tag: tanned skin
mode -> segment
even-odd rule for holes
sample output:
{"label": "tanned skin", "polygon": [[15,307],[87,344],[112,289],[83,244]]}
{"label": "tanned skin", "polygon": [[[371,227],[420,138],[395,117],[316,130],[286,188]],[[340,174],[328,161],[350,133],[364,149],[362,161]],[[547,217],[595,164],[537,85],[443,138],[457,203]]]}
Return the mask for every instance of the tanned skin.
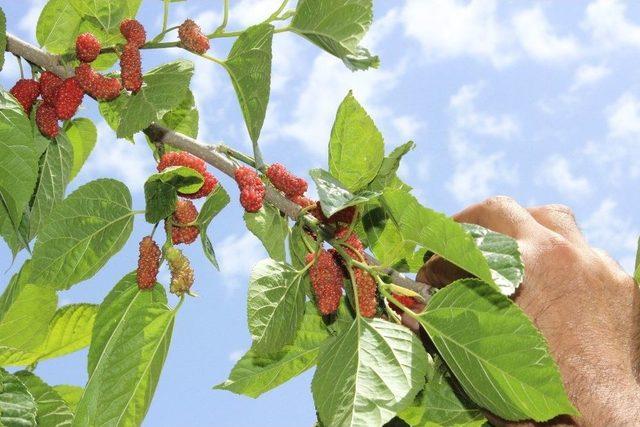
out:
{"label": "tanned skin", "polygon": [[[573,214],[567,206],[553,205],[524,208],[511,198],[499,196],[469,207],[454,216],[455,221],[476,224],[512,237],[517,240],[525,266],[525,280],[512,298],[533,321],[547,339],[552,355],[559,365],[565,387],[571,400],[580,413],[580,417],[560,417],[545,423],[510,423],[488,414],[493,425],[614,426],[640,426],[640,385],[638,371],[640,348],[640,292],[632,277],[625,273],[619,265],[603,251],[590,247],[577,225]],[[463,272],[438,257],[432,257],[418,273],[418,279],[433,286],[442,287],[464,276]],[[416,330],[419,326],[406,317],[406,324]]]}

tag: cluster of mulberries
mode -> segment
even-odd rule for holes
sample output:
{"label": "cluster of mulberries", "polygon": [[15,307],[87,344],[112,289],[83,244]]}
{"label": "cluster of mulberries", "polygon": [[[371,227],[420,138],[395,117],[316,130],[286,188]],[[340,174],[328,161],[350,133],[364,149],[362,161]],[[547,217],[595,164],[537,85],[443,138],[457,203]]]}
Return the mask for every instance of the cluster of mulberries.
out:
{"label": "cluster of mulberries", "polygon": [[181,45],[188,50],[198,54],[203,54],[210,48],[209,40],[198,25],[192,19],[186,19],[180,26],[178,30],[178,34]]}
{"label": "cluster of mulberries", "polygon": [[136,93],[141,89],[143,81],[142,74],[140,47],[146,43],[146,33],[143,26],[137,20],[128,19],[123,21],[120,26],[121,33],[127,41],[120,58],[121,76],[124,87],[131,92]]}
{"label": "cluster of mulberries", "polygon": [[195,225],[189,225],[196,221],[198,214],[197,208],[195,206],[190,200],[177,200],[176,209],[172,217],[173,223],[171,228],[172,244],[190,244],[195,241],[199,234],[199,227]]}
{"label": "cluster of mulberries", "polygon": [[276,163],[268,167],[266,174],[270,181],[274,186],[277,189],[283,192],[287,198],[292,198],[298,196],[303,196],[308,187],[307,181],[292,174],[288,171],[284,165]]}
{"label": "cluster of mulberries", "polygon": [[[320,312],[324,315],[328,315],[337,312],[342,294],[344,273],[338,254],[334,251],[321,250],[316,261],[309,270],[310,279],[314,292],[316,304]],[[309,253],[306,257],[306,262],[310,263],[314,262],[315,254]]]}
{"label": "cluster of mulberries", "polygon": [[98,100],[105,101],[110,101],[118,97],[122,89],[122,85],[119,79],[112,77],[107,77],[97,72],[87,63],[81,63],[75,70],[76,79],[82,89],[88,94]]}
{"label": "cluster of mulberries", "polygon": [[196,199],[208,196],[215,188],[218,183],[217,179],[210,173],[206,170],[205,161],[186,152],[168,152],[162,156],[157,166],[157,170],[161,172],[169,167],[176,166],[181,166],[190,168],[196,171],[202,175],[204,179],[204,182],[202,186],[196,193],[190,194],[185,194],[179,193],[183,198]]}
{"label": "cluster of mulberries", "polygon": [[150,236],[146,236],[141,240],[139,247],[139,256],[137,274],[137,284],[140,289],[149,289],[153,287],[156,282],[159,269],[161,252],[158,246]]}
{"label": "cluster of mulberries", "polygon": [[180,296],[186,293],[188,294],[194,282],[194,272],[189,261],[183,253],[177,248],[171,246],[165,248],[164,253],[165,257],[167,260],[171,274],[170,292]]}
{"label": "cluster of mulberries", "polygon": [[234,175],[236,181],[241,192],[240,195],[240,203],[247,212],[253,213],[258,211],[262,208],[266,190],[264,184],[256,172],[251,168],[243,166],[236,169]]}
{"label": "cluster of mulberries", "polygon": [[72,117],[81,103],[85,92],[79,90],[74,78],[63,80],[49,71],[45,71],[40,76],[40,82],[33,79],[20,79],[13,87],[10,92],[22,106],[26,114],[30,114],[39,96],[43,96],[41,101],[36,108],[36,123],[41,133],[50,138],[56,137],[59,132],[58,119],[66,120]]}

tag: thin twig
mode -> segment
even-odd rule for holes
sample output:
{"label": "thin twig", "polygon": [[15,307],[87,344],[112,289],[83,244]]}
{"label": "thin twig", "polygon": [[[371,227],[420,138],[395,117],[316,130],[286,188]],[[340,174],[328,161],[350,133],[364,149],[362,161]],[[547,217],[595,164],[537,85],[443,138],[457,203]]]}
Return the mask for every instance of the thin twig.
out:
{"label": "thin twig", "polygon": [[[156,123],[152,124],[142,131],[153,141],[163,143],[185,151],[202,159],[218,170],[233,178],[236,166],[232,160],[227,156],[229,148],[223,144],[213,145],[204,144],[192,138],[164,127]],[[59,56],[53,55],[12,35],[7,32],[7,51],[19,56],[64,78],[73,76],[73,70],[61,65]],[[310,215],[304,215],[304,211],[299,206],[288,199],[271,185],[267,183],[265,199],[283,213],[293,220],[298,220],[302,211],[304,220],[313,225],[317,225],[317,220]],[[382,271],[392,279],[393,283],[412,290],[427,298],[429,286],[408,278],[391,268],[383,268]],[[367,264],[379,266],[379,261],[370,255],[365,253]]]}

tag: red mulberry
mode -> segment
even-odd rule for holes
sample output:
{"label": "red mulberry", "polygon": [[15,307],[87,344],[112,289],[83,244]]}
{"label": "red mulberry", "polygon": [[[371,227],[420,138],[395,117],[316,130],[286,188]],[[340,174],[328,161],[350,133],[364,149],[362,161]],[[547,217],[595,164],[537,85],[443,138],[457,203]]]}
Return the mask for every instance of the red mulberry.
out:
{"label": "red mulberry", "polygon": [[281,191],[289,198],[297,196],[301,196],[307,191],[308,185],[304,179],[297,177],[289,172],[283,164],[275,163],[269,167],[266,173],[267,176],[271,182],[277,189]]}
{"label": "red mulberry", "polygon": [[368,272],[358,268],[354,268],[355,286],[357,290],[357,295],[360,314],[365,317],[371,318],[376,314],[377,308],[377,300],[376,296],[377,292],[377,288],[375,280]]}
{"label": "red mulberry", "polygon": [[175,211],[173,215],[172,238],[173,244],[190,244],[195,241],[199,234],[199,230],[198,226],[190,225],[186,225],[194,222],[198,216],[198,212],[194,204],[188,200],[178,200]]}
{"label": "red mulberry", "polygon": [[51,105],[55,105],[58,90],[63,83],[63,80],[55,74],[49,71],[44,71],[40,76],[39,83],[40,81],[40,91],[44,102]]}
{"label": "red mulberry", "polygon": [[[343,271],[340,263],[335,254],[329,251],[323,250],[320,253],[316,262],[309,270],[309,274],[316,299],[316,304],[320,312],[324,315],[332,314],[337,311],[342,294],[343,278]],[[315,254],[309,253],[306,257],[306,262],[310,263],[314,261]]]}
{"label": "red mulberry", "polygon": [[345,251],[349,256],[358,261],[362,261],[364,252],[364,246],[358,237],[353,231],[346,227],[340,229],[335,233],[334,238],[337,240],[341,241],[344,246],[345,244]]}
{"label": "red mulberry", "polygon": [[36,81],[32,79],[19,79],[10,91],[10,92],[22,106],[25,112],[29,115],[36,100],[40,94],[40,84]]}
{"label": "red mulberry", "polygon": [[[418,307],[420,303],[414,298],[410,296],[393,293],[392,292],[392,296],[400,303],[407,308],[412,310]],[[395,311],[400,314],[401,314],[403,310],[392,303],[390,303],[390,307]]]}
{"label": "red mulberry", "polygon": [[165,254],[171,273],[171,277],[170,292],[180,296],[189,292],[194,282],[194,272],[189,261],[180,250],[174,247],[169,247],[165,249]]}
{"label": "red mulberry", "polygon": [[120,58],[121,70],[121,76],[124,87],[130,91],[136,93],[141,89],[143,81],[142,76],[141,60],[140,51],[138,47],[131,43],[127,43],[124,47],[124,50]]}
{"label": "red mulberry", "polygon": [[183,198],[195,199],[208,196],[213,190],[217,186],[218,182],[216,178],[206,170],[205,161],[186,152],[168,152],[163,155],[157,166],[157,170],[160,172],[169,167],[176,166],[182,166],[190,168],[196,171],[202,175],[204,179],[203,185],[196,193],[190,194],[180,194]]}
{"label": "red mulberry", "polygon": [[41,133],[45,136],[51,138],[55,138],[59,133],[59,126],[56,112],[54,107],[48,104],[42,103],[37,107],[36,114],[36,123]]}
{"label": "red mulberry", "polygon": [[64,120],[69,120],[76,114],[77,110],[81,104],[85,93],[78,83],[76,79],[72,77],[64,80],[57,93],[55,104],[56,113],[59,119]]}
{"label": "red mulberry", "polygon": [[97,58],[100,53],[101,49],[101,45],[99,41],[93,34],[89,33],[84,33],[79,35],[76,39],[76,56],[78,60],[84,63],[88,63],[93,62]]}
{"label": "red mulberry", "polygon": [[146,42],[146,31],[141,23],[134,19],[126,19],[121,22],[120,27],[120,31],[121,33],[127,41],[129,43],[139,48],[143,46]]}
{"label": "red mulberry", "polygon": [[234,175],[236,181],[241,192],[240,197],[240,203],[247,212],[253,213],[259,211],[262,207],[266,191],[264,184],[257,174],[253,169],[244,166],[236,169]]}
{"label": "red mulberry", "polygon": [[118,97],[122,89],[122,86],[119,79],[106,77],[93,70],[89,64],[84,63],[77,67],[76,68],[76,79],[81,88],[88,94],[99,100],[106,101],[112,100]]}
{"label": "red mulberry", "polygon": [[140,289],[149,289],[153,287],[156,282],[159,269],[161,252],[157,244],[150,236],[146,236],[141,240],[139,247],[139,256],[137,274],[137,284]]}
{"label": "red mulberry", "polygon": [[178,36],[183,47],[195,53],[202,54],[206,52],[210,47],[209,40],[202,32],[200,27],[191,19],[186,19],[180,26],[178,30]]}

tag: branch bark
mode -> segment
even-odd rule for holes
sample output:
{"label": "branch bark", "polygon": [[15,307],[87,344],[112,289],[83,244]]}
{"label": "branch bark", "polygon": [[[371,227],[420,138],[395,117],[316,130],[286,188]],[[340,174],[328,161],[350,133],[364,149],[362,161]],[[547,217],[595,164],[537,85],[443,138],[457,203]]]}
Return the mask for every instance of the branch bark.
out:
{"label": "branch bark", "polygon": [[[158,124],[154,123],[142,131],[153,141],[166,144],[190,153],[202,159],[218,170],[233,178],[236,165],[224,154],[224,146],[204,144],[192,138],[164,127]],[[28,61],[52,72],[63,78],[74,76],[74,70],[62,64],[60,57],[49,53],[12,35],[7,32],[7,51],[23,58]],[[265,199],[293,220],[297,220],[300,214],[301,208],[286,198],[272,186],[267,183]],[[395,284],[413,290],[427,299],[429,286],[411,279],[390,268],[385,268],[384,273],[390,276]],[[379,261],[370,255],[365,253],[369,265],[380,265]]]}

